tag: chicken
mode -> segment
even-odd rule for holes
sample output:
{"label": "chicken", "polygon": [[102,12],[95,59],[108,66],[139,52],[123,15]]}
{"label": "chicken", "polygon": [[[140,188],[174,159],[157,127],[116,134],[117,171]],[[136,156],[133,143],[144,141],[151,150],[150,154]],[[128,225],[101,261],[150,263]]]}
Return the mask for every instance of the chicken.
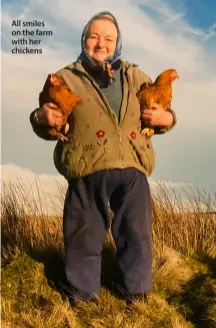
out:
{"label": "chicken", "polygon": [[70,90],[63,80],[63,79],[54,74],[49,74],[42,91],[39,95],[39,106],[42,107],[45,103],[52,102],[57,105],[57,110],[63,114],[63,120],[61,128],[57,132],[56,128],[49,128],[48,132],[51,136],[55,136],[62,141],[69,140],[65,136],[69,129],[69,126],[67,122],[67,119],[72,110],[79,104],[81,103],[81,98],[74,93],[70,91]]}
{"label": "chicken", "polygon": [[[179,78],[176,69],[169,69],[162,72],[156,79],[154,83],[143,83],[140,88],[137,94],[138,99],[140,103],[140,109],[142,110],[146,108],[150,109],[155,102],[160,105],[162,109],[166,110],[171,102],[172,96],[172,82]],[[147,136],[145,137],[150,138],[154,133],[154,128],[144,128],[144,130],[142,125],[141,128],[141,134]]]}

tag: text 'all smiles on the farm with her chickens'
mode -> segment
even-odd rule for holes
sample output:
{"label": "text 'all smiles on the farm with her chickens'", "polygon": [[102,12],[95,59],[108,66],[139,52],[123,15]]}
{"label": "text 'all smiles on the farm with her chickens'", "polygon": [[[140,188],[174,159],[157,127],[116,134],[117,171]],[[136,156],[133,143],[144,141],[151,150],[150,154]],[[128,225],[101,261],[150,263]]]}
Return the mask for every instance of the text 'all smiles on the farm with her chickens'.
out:
{"label": "text 'all smiles on the farm with her chickens'", "polygon": [[43,37],[48,37],[53,36],[53,31],[45,29],[46,25],[44,21],[40,21],[36,20],[31,21],[13,20],[12,23],[12,48],[11,50],[12,54],[42,54],[43,50],[42,49]]}

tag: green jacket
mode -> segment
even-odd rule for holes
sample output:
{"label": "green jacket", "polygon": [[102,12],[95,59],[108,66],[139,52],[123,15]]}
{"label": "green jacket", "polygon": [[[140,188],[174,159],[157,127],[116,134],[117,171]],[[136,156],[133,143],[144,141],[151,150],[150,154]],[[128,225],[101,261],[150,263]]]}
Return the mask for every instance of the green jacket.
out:
{"label": "green jacket", "polygon": [[[155,155],[151,140],[146,140],[146,138],[140,134],[141,123],[140,118],[140,106],[136,94],[143,82],[149,82],[150,78],[135,65],[122,60],[123,80],[123,97],[121,107],[119,124],[116,115],[110,106],[102,92],[94,80],[84,69],[80,63],[73,63],[55,73],[62,77],[70,89],[82,98],[83,103],[73,110],[68,119],[70,127],[67,137],[69,138],[67,142],[58,141],[54,151],[54,162],[57,169],[68,181],[72,178],[85,176],[100,170],[117,168],[121,169],[131,167],[136,168],[147,176],[151,174],[155,166]],[[46,127],[37,125],[33,118],[34,110],[29,117],[34,131],[38,136],[47,140],[53,140],[48,134]],[[155,133],[164,133],[171,129],[162,129],[156,128]],[[175,113],[170,109],[174,117],[174,126],[176,122]]]}

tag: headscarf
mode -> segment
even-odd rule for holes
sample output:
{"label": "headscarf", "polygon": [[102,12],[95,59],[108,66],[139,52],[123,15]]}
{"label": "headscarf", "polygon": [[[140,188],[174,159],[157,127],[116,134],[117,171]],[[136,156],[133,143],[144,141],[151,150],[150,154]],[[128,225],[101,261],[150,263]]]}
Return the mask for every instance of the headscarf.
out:
{"label": "headscarf", "polygon": [[[83,62],[92,69],[95,70],[101,70],[101,72],[107,72],[110,82],[112,82],[112,75],[114,71],[113,68],[114,64],[118,62],[122,56],[122,39],[120,30],[116,19],[111,13],[107,11],[103,11],[95,15],[88,21],[83,30],[81,40],[81,45],[82,51],[78,58],[77,57],[77,61],[81,63]],[[103,62],[99,62],[94,59],[90,57],[85,46],[86,36],[89,26],[94,20],[102,18],[104,16],[109,16],[114,20],[113,22],[115,25],[117,29],[118,34],[116,47],[114,52],[112,56],[107,57]]]}

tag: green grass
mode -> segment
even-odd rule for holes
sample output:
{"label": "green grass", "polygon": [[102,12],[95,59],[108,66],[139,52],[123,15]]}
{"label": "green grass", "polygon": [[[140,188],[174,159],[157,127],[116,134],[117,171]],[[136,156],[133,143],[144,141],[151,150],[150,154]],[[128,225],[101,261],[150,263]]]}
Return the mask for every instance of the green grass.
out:
{"label": "green grass", "polygon": [[[129,305],[119,295],[117,286],[118,276],[114,245],[111,235],[108,234],[102,255],[102,269],[101,290],[99,304],[81,302],[75,307],[70,305],[64,291],[65,282],[63,256],[62,218],[55,216],[49,216],[39,211],[41,207],[30,200],[22,185],[18,186],[4,186],[2,197],[2,325],[6,328],[77,328],[82,327],[103,328],[188,328],[197,327],[216,328],[216,217],[214,213],[207,214],[201,205],[206,200],[206,207],[210,213],[215,203],[213,199],[199,193],[192,204],[194,210],[191,214],[185,209],[180,198],[173,199],[166,189],[162,188],[159,194],[153,194],[153,281],[154,291],[149,293],[147,301],[137,301]],[[23,205],[26,201],[31,205],[33,214],[29,216]],[[176,213],[176,203],[178,208]]]}

